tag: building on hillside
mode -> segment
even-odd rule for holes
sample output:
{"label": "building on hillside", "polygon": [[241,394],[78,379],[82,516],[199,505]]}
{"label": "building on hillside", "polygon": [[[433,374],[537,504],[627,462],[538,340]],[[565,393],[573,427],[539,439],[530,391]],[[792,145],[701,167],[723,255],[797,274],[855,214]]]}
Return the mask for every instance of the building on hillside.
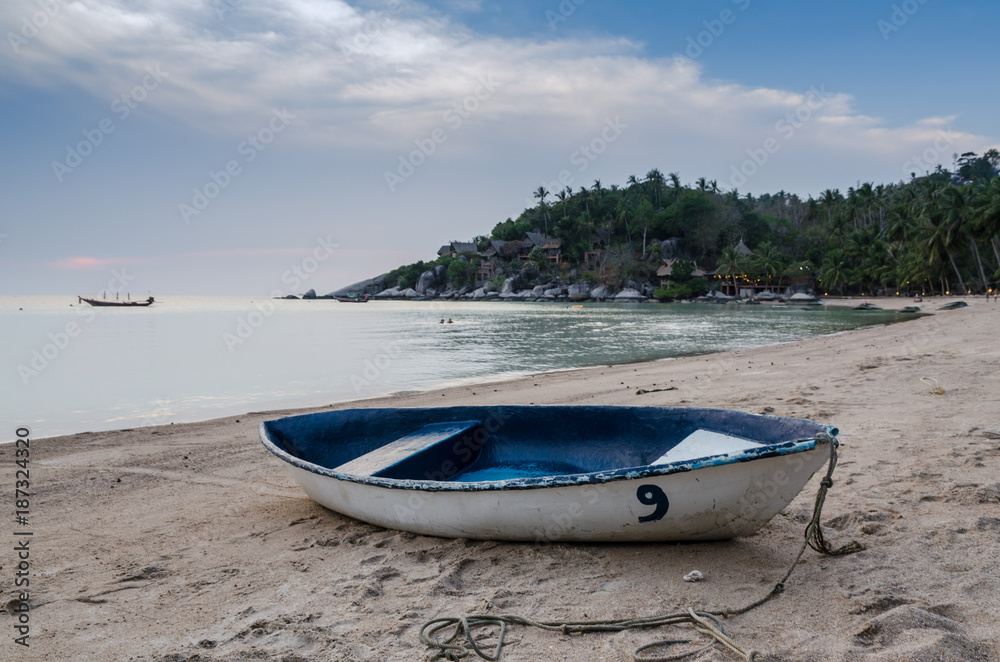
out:
{"label": "building on hillside", "polygon": [[452,242],[441,247],[438,252],[439,257],[446,256],[454,257],[461,254],[469,254],[478,255],[479,253],[476,244],[471,242]]}
{"label": "building on hillside", "polygon": [[584,266],[591,267],[597,264],[604,252],[610,244],[611,234],[610,230],[602,229],[592,233],[590,239],[590,249],[584,255]]}
{"label": "building on hillside", "polygon": [[670,279],[674,264],[678,261],[674,258],[663,262],[656,272],[656,276],[660,279],[659,283],[661,287],[665,286]]}
{"label": "building on hillside", "polygon": [[561,263],[561,240],[556,238],[548,237],[540,233],[534,232],[526,232],[521,241],[521,250],[517,258],[523,261],[527,259],[531,251],[534,247],[538,247],[546,252],[547,257],[550,262],[557,264]]}
{"label": "building on hillside", "polygon": [[502,240],[491,239],[482,253],[482,256],[487,259],[493,259],[501,255],[506,242]]}

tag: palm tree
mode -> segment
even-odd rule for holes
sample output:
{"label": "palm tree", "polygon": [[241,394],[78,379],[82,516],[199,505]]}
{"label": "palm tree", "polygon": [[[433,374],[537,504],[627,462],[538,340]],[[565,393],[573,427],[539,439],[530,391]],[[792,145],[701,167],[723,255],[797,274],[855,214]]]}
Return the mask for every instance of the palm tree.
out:
{"label": "palm tree", "polygon": [[567,192],[567,188],[556,193],[556,197],[560,201],[563,213],[564,220],[568,219],[566,204],[567,200],[571,194]]}
{"label": "palm tree", "polygon": [[670,181],[671,193],[672,200],[676,200],[679,195],[682,188],[682,185],[680,180],[679,173],[675,171],[669,174],[668,177]]}
{"label": "palm tree", "polygon": [[665,184],[665,179],[661,171],[655,168],[646,173],[646,181],[652,186],[657,207],[660,207],[660,193]]}
{"label": "palm tree", "polygon": [[545,234],[548,235],[548,228],[547,224],[548,220],[547,215],[547,209],[545,200],[549,193],[543,186],[539,186],[537,190],[534,193],[534,198],[539,200],[539,209],[545,224]]}
{"label": "palm tree", "polygon": [[838,189],[826,189],[821,195],[820,201],[826,209],[828,218],[828,223],[832,223],[833,208],[843,199]]}
{"label": "palm tree", "polygon": [[987,186],[982,189],[978,198],[975,213],[975,225],[982,233],[983,239],[992,245],[998,264],[1000,264],[1000,228],[1000,177],[994,177]]}
{"label": "palm tree", "polygon": [[734,296],[739,296],[739,290],[737,284],[737,276],[746,273],[744,256],[732,246],[728,246],[723,249],[718,265],[717,272],[718,274],[731,277],[733,286]]}
{"label": "palm tree", "polygon": [[852,274],[848,261],[840,250],[834,250],[829,252],[823,262],[822,271],[823,281],[825,286],[824,289],[837,289],[843,295],[843,286],[850,281]]}
{"label": "palm tree", "polygon": [[771,277],[780,271],[781,266],[777,251],[773,245],[769,242],[762,242],[754,252],[754,259],[757,268],[762,274],[766,276],[769,289]]}
{"label": "palm tree", "polygon": [[987,281],[974,235],[969,231],[970,227],[969,221],[973,213],[972,204],[972,195],[970,189],[948,186],[944,191],[944,203],[945,221],[949,226],[949,232],[954,234],[950,239],[951,243],[957,244],[962,237],[967,236],[975,259],[983,286],[985,291]]}
{"label": "palm tree", "polygon": [[936,203],[941,196],[941,189],[933,193],[929,199],[925,202],[923,211],[928,230],[925,245],[927,259],[931,263],[938,261],[943,257],[947,257],[957,277],[963,293],[967,291],[965,284],[954,258],[952,248],[956,234],[944,217],[942,210]]}
{"label": "palm tree", "polygon": [[701,177],[696,180],[696,185],[700,191],[705,192],[708,187],[707,181],[705,177]]}

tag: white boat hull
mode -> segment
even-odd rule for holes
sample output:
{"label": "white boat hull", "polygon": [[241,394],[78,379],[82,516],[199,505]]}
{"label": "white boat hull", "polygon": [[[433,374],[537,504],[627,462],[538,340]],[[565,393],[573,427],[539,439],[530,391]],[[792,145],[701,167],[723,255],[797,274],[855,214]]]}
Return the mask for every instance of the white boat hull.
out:
{"label": "white boat hull", "polygon": [[[819,442],[809,449],[789,454],[704,466],[690,466],[672,473],[581,482],[575,485],[537,486],[519,489],[475,489],[475,484],[467,484],[463,490],[421,489],[419,480],[400,487],[389,487],[318,473],[290,464],[288,469],[310,498],[332,510],[378,526],[438,537],[546,542],[567,541],[682,541],[727,539],[754,533],[789,503],[829,458],[828,442]],[[661,514],[661,496],[666,496],[666,511]]]}

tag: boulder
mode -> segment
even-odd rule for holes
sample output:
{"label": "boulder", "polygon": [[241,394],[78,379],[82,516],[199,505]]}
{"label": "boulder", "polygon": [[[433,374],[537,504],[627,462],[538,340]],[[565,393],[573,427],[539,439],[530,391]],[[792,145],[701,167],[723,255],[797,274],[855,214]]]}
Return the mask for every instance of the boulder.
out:
{"label": "boulder", "polygon": [[299,297],[295,295],[290,294],[282,297],[277,297],[275,298],[284,299],[292,299],[297,300],[300,298]]}
{"label": "boulder", "polygon": [[416,298],[420,296],[413,288],[407,288],[406,290],[402,291],[400,295],[408,299]]}
{"label": "boulder", "polygon": [[655,292],[655,286],[651,283],[647,282],[642,286],[641,291],[644,297],[649,298],[653,297]]}
{"label": "boulder", "polygon": [[562,288],[555,287],[548,289],[544,290],[543,296],[550,296],[555,297],[563,294]]}
{"label": "boulder", "polygon": [[591,290],[590,294],[590,298],[594,300],[599,301],[603,300],[607,298],[611,295],[611,292],[607,286],[601,285]]}
{"label": "boulder", "polygon": [[791,295],[788,299],[788,303],[818,303],[819,301],[813,296],[809,294],[803,292],[799,292]]}
{"label": "boulder", "polygon": [[546,291],[545,287],[541,285],[532,288],[533,297],[540,297],[544,295]]}
{"label": "boulder", "polygon": [[433,288],[435,284],[436,280],[435,274],[433,270],[428,270],[423,272],[418,279],[414,289],[420,295],[424,295],[428,288]]}
{"label": "boulder", "polygon": [[483,288],[478,288],[471,293],[471,297],[475,300],[480,300],[486,297],[486,290]]}
{"label": "boulder", "polygon": [[661,242],[659,246],[661,258],[663,260],[668,260],[676,258],[680,256],[680,240],[677,238],[671,238]]}
{"label": "boulder", "polygon": [[569,286],[568,291],[569,300],[574,301],[584,301],[590,298],[590,286],[586,283],[577,283]]}
{"label": "boulder", "polygon": [[628,301],[630,300],[635,301],[642,300],[643,298],[642,294],[634,288],[626,288],[614,296],[615,301]]}
{"label": "boulder", "polygon": [[520,276],[513,276],[506,278],[500,291],[500,296],[504,297],[508,297],[514,294],[517,286],[520,280]]}
{"label": "boulder", "polygon": [[814,297],[815,293],[813,289],[803,284],[795,284],[788,287],[782,295],[781,298],[787,302],[794,294],[801,293]]}
{"label": "boulder", "polygon": [[316,293],[314,289],[309,289],[306,293],[302,295],[302,299],[316,299],[317,297]]}
{"label": "boulder", "polygon": [[375,295],[380,292],[386,290],[385,285],[386,273],[379,276],[355,283],[332,292],[325,295],[320,298],[332,298],[338,296],[345,296],[354,295],[358,296],[369,295]]}

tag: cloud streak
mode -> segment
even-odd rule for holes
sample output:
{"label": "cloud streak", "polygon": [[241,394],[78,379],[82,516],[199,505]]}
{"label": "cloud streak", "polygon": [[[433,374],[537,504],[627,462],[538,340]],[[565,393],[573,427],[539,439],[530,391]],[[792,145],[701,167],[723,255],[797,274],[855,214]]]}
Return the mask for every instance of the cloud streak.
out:
{"label": "cloud streak", "polygon": [[[483,75],[503,82],[503,89],[474,118],[482,135],[501,136],[515,144],[562,144],[613,115],[624,115],[648,135],[668,141],[682,135],[714,146],[730,141],[753,142],[771,130],[778,119],[802,104],[805,92],[751,87],[705,80],[700,64],[681,58],[648,59],[634,41],[607,38],[542,40],[508,39],[478,35],[413,3],[366,11],[335,0],[268,0],[234,3],[221,19],[208,0],[146,0],[137,3],[112,0],[76,0],[65,7],[21,52],[1,76],[44,87],[78,86],[94,96],[112,99],[136,83],[150,64],[161,65],[171,78],[151,104],[176,121],[206,131],[240,131],[276,106],[294,109],[302,119],[296,140],[346,148],[397,150],[441,124],[448,110],[473,91]],[[797,138],[818,148],[902,158],[937,130],[935,117],[897,128],[857,112],[849,95],[832,93],[811,127]],[[28,0],[13,0],[0,9],[2,24],[12,26],[38,8]],[[985,137],[953,131],[959,144],[979,145],[989,142]]]}

